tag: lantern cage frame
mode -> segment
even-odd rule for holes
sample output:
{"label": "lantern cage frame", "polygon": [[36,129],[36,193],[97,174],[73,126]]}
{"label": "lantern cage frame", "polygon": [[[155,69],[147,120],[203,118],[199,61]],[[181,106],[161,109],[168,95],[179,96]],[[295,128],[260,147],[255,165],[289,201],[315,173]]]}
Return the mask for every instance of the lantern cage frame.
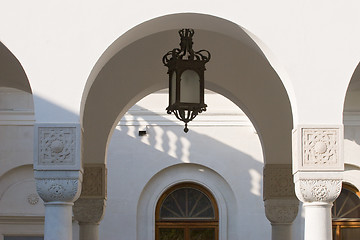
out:
{"label": "lantern cage frame", "polygon": [[[180,38],[180,48],[175,48],[164,55],[162,60],[164,65],[168,67],[169,83],[169,105],[166,109],[168,114],[174,113],[177,118],[185,123],[184,132],[188,132],[188,123],[194,119],[199,114],[206,110],[207,106],[204,101],[204,80],[205,64],[210,61],[211,56],[210,52],[203,49],[195,52],[192,47],[193,43],[192,38],[194,34],[194,29],[182,29],[178,31]],[[183,73],[188,70],[195,72],[199,78],[199,102],[185,102],[181,101],[181,78]]]}

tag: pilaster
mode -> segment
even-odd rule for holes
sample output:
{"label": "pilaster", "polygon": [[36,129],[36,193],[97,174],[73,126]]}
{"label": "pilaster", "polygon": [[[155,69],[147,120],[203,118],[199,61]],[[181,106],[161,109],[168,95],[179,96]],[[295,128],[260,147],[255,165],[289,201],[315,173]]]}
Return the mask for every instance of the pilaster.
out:
{"label": "pilaster", "polygon": [[287,199],[296,198],[295,193],[292,173],[290,164],[265,164],[263,171],[264,178],[263,179],[264,183],[264,187],[263,200],[274,199]]}
{"label": "pilaster", "polygon": [[294,184],[292,180],[291,164],[267,164],[264,168],[264,194],[263,194],[266,216],[271,223],[272,227],[272,240],[291,240],[292,236],[292,224],[298,213],[298,208],[299,202],[295,195]]}
{"label": "pilaster", "polygon": [[86,164],[84,167],[84,171],[82,192],[79,199],[74,203],[74,218],[79,222],[80,228],[80,240],[99,240],[98,231],[98,226],[103,217],[106,205],[106,168],[105,164]]}
{"label": "pilaster", "polygon": [[271,223],[272,224],[290,224],[294,221],[297,216],[298,212],[298,208],[299,202],[296,198],[291,198],[293,199],[269,199],[265,201],[265,212],[266,216]]}

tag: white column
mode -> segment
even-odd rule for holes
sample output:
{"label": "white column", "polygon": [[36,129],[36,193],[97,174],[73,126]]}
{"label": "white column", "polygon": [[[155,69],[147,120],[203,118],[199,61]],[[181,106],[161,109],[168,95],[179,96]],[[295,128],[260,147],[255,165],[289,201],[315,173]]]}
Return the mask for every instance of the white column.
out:
{"label": "white column", "polygon": [[332,240],[332,228],[331,211],[332,203],[313,202],[311,203],[304,203],[303,205],[305,209],[305,240],[310,240],[315,239],[319,240],[324,239]]}
{"label": "white column", "polygon": [[266,216],[270,222],[272,227],[272,235],[271,240],[292,240],[292,224],[296,217],[298,213],[298,208],[299,202],[295,197],[290,199],[269,199],[265,201],[265,210]]}
{"label": "white column", "polygon": [[75,203],[73,211],[74,213],[74,217],[79,223],[80,230],[80,234],[79,239],[82,240],[99,240],[98,230],[99,224],[103,217],[106,205],[106,200],[99,198],[80,197]]}
{"label": "white column", "polygon": [[37,192],[44,202],[45,208],[45,215],[44,238],[46,240],[72,240],[72,210],[73,202],[79,197],[82,173],[79,171],[35,171],[34,173],[36,181]]}
{"label": "white column", "polygon": [[99,223],[81,223],[81,222],[79,223],[80,229],[80,240],[99,240],[99,235],[98,231],[99,227]]}
{"label": "white column", "polygon": [[99,224],[103,217],[106,205],[106,168],[105,164],[86,164],[84,167],[84,171],[82,189],[81,195],[79,199],[75,202],[73,210],[75,220],[79,222],[80,233],[79,238],[81,240],[99,240],[98,230]]}
{"label": "white column", "polygon": [[67,240],[72,239],[72,207],[73,203],[59,202],[50,202],[45,204],[45,219],[44,234],[46,240]]}
{"label": "white column", "polygon": [[329,173],[331,172],[319,173],[306,173],[302,172],[295,175],[295,179],[296,193],[298,197],[304,204],[303,204],[305,211],[305,236],[304,240],[332,240],[332,225],[331,210],[332,204],[340,194],[342,182],[342,174],[337,172]]}
{"label": "white column", "polygon": [[292,238],[292,223],[271,223],[272,227],[272,234],[271,239],[274,240],[291,240]]}
{"label": "white column", "polygon": [[299,125],[293,131],[293,169],[296,195],[301,202],[302,200],[305,211],[305,240],[332,240],[332,227],[331,210],[332,204],[340,194],[341,190],[344,167],[343,150],[343,125]]}
{"label": "white column", "polygon": [[267,164],[264,168],[264,203],[266,216],[270,222],[272,227],[272,233],[271,240],[292,240],[292,224],[298,213],[298,208],[299,202],[295,195],[294,184],[292,180],[291,164]]}
{"label": "white column", "polygon": [[35,137],[34,152],[34,175],[36,183],[37,192],[44,202],[45,208],[44,240],[72,240],[72,210],[73,202],[79,197],[80,193],[82,178],[82,172],[80,154],[80,128],[78,124],[36,124],[34,136]]}

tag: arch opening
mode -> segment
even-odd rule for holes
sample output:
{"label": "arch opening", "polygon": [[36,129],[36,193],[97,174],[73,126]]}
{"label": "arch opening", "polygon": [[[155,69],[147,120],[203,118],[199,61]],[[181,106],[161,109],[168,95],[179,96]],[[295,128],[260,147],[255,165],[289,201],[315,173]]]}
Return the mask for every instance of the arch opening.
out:
{"label": "arch opening", "polygon": [[28,79],[25,72],[17,58],[13,55],[9,49],[0,41],[0,86],[3,87],[12,88],[20,90],[31,94],[32,92]]}
{"label": "arch opening", "polygon": [[[178,14],[156,19],[134,28],[114,43],[101,58],[90,75],[83,95],[81,111],[81,121],[83,133],[83,160],[87,163],[95,163],[104,162],[108,143],[111,135],[116,125],[126,111],[140,99],[150,93],[165,88],[167,84],[166,71],[160,62],[164,53],[175,47],[178,42],[176,31],[190,19],[194,20],[191,25],[195,27],[194,48],[200,47],[211,51],[213,58],[208,64],[206,73],[206,88],[217,92],[230,99],[242,109],[251,120],[259,134],[262,144],[265,162],[275,164],[291,164],[291,135],[293,119],[290,101],[286,90],[281,80],[255,42],[237,25],[228,21],[210,16],[193,14]],[[141,33],[145,26],[150,28]]]}

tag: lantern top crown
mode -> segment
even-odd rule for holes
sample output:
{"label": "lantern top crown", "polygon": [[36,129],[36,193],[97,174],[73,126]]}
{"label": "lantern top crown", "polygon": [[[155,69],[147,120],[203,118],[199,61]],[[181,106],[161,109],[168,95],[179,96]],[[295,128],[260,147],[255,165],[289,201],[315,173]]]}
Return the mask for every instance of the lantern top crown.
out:
{"label": "lantern top crown", "polygon": [[209,52],[210,51],[205,50],[195,51],[192,48],[193,43],[192,38],[194,34],[194,30],[192,29],[182,29],[178,31],[181,40],[180,44],[180,48],[175,48],[164,55],[163,60],[164,65],[167,66],[171,61],[176,60],[194,60],[203,62],[204,64],[208,62],[209,61],[211,56]]}

